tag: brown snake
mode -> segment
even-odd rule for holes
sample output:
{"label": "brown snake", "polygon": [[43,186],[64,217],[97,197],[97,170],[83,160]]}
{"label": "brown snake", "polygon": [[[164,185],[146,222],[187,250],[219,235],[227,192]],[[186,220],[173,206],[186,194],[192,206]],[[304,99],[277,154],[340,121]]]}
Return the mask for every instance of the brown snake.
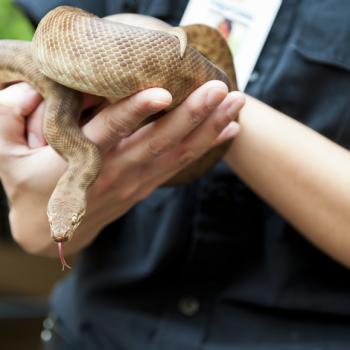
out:
{"label": "brown snake", "polygon": [[[63,257],[61,243],[71,239],[86,210],[86,192],[96,179],[101,167],[101,157],[97,146],[84,137],[79,126],[79,119],[82,103],[82,92],[105,97],[110,102],[114,102],[150,87],[161,87],[167,89],[173,97],[172,105],[166,110],[172,109],[179,104],[193,91],[207,81],[216,79],[224,81],[231,91],[236,89],[236,83],[232,57],[225,40],[217,30],[204,25],[193,25],[173,28],[159,20],[139,15],[118,15],[110,21],[111,17],[101,19],[80,9],[63,6],[50,11],[41,21],[36,31],[32,42],[0,40],[0,84],[23,80],[33,85],[46,100],[44,133],[49,145],[59,153],[69,164],[68,169],[59,180],[50,198],[47,211],[53,240],[59,243],[59,251],[63,267],[67,266]],[[212,150],[171,179],[167,184],[176,184],[188,182],[199,176],[221,158],[228,145],[227,143]]]}

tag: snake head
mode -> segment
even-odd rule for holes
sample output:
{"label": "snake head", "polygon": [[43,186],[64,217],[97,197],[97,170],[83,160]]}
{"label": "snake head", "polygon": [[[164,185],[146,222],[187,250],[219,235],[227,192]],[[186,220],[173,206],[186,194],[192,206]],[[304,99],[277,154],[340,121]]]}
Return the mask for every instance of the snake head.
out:
{"label": "snake head", "polygon": [[69,197],[62,200],[58,200],[54,198],[50,199],[47,213],[50,226],[52,239],[57,243],[69,241],[72,237],[75,231],[81,222],[83,217],[85,213],[86,205],[85,201],[78,200],[75,198]]}

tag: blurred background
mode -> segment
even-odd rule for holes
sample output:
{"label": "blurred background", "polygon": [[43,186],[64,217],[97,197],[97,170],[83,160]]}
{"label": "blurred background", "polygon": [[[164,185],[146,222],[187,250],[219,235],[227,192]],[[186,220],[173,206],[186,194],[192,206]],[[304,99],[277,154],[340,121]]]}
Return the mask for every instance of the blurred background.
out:
{"label": "blurred background", "polygon": [[[48,297],[53,286],[65,274],[61,272],[59,260],[31,256],[23,252],[13,241],[10,234],[7,216],[8,212],[6,197],[0,183],[0,349],[13,350],[28,350],[39,349],[42,324],[45,319],[48,308]],[[34,32],[31,24],[19,10],[13,4],[11,0],[0,0],[0,39],[15,39],[30,40]]]}

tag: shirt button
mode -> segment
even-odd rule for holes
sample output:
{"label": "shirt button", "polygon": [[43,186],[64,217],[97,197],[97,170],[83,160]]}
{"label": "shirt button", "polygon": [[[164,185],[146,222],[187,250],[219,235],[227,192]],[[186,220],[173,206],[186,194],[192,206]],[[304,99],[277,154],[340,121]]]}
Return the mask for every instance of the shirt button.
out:
{"label": "shirt button", "polygon": [[255,71],[252,72],[249,79],[249,83],[254,83],[260,78],[260,74],[259,72],[255,70]]}
{"label": "shirt button", "polygon": [[192,296],[182,297],[178,302],[178,308],[181,313],[186,316],[193,316],[198,312],[200,308],[200,304],[199,300]]}
{"label": "shirt button", "polygon": [[49,330],[53,329],[54,327],[55,322],[54,321],[52,318],[49,317],[47,318],[43,321],[43,325],[44,329]]}
{"label": "shirt button", "polygon": [[42,341],[46,343],[50,341],[52,338],[52,332],[49,330],[44,329],[43,331],[42,331],[40,336]]}

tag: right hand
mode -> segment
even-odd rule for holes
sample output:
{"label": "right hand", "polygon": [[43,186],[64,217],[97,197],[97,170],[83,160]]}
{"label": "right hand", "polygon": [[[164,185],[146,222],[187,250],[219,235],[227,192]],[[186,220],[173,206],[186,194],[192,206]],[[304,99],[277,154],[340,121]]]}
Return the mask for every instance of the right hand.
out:
{"label": "right hand", "polygon": [[[103,167],[99,177],[88,193],[88,210],[72,241],[64,247],[67,253],[76,252],[91,242],[103,227],[117,219],[138,202],[192,161],[198,158],[214,146],[234,137],[238,133],[239,127],[235,120],[244,103],[244,96],[237,92],[228,93],[226,87],[222,82],[211,81],[194,91],[181,105],[158,120],[144,126],[135,132],[139,124],[153,114],[167,107],[171,102],[171,96],[166,90],[155,88],[145,90],[105,108],[83,127],[84,134],[99,146],[103,155]],[[48,200],[58,179],[66,169],[66,163],[46,144],[42,129],[44,114],[44,103],[38,93],[26,83],[19,83],[0,91],[0,176],[10,203],[10,224],[14,238],[26,251],[36,254],[56,255],[56,245],[51,241],[46,212]],[[94,97],[86,98],[86,107],[94,103]]]}

